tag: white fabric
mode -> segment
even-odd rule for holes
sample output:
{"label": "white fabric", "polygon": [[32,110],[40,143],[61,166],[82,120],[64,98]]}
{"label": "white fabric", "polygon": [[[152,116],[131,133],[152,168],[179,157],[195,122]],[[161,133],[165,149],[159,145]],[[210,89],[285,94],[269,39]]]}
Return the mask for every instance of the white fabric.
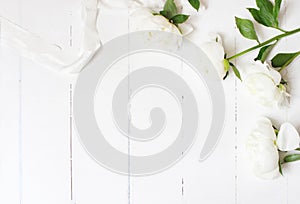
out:
{"label": "white fabric", "polygon": [[93,56],[99,48],[101,44],[97,28],[98,8],[99,0],[84,0],[83,5],[83,11],[84,31],[81,48],[78,54],[74,55],[55,44],[53,44],[26,30],[14,23],[0,16],[0,44],[5,44],[19,51],[22,55],[50,68],[56,70],[66,70],[70,72],[80,72]]}

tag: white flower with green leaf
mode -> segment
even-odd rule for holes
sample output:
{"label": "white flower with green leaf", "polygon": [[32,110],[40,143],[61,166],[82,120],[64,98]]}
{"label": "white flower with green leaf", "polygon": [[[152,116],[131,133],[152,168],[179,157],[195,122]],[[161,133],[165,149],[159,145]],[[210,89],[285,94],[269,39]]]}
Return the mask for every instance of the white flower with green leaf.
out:
{"label": "white flower with green leaf", "polygon": [[135,12],[131,14],[130,19],[130,29],[133,31],[152,30],[156,30],[169,32],[177,34],[181,34],[180,31],[177,26],[169,22],[170,21],[163,16],[161,15],[153,15],[154,12],[152,10],[145,8],[140,8],[135,11]]}
{"label": "white flower with green leaf", "polygon": [[297,131],[294,126],[289,123],[282,124],[279,130],[276,129],[268,118],[263,117],[257,121],[257,125],[256,126],[248,138],[246,146],[249,157],[252,164],[253,171],[257,177],[264,179],[274,179],[278,177],[282,174],[282,166],[285,162],[289,162],[296,161],[299,156],[294,154],[286,156],[283,161],[280,161],[279,153],[283,151],[293,151],[299,147],[300,139],[299,135]]}
{"label": "white flower with green leaf", "polygon": [[[281,39],[282,39],[300,32],[300,28],[295,29],[288,31],[285,30],[280,27],[278,16],[279,16],[282,0],[275,0],[274,3],[269,0],[256,0],[257,8],[248,8],[248,10],[256,22],[266,27],[272,28],[277,30],[281,33],[267,40],[263,41],[259,39],[259,35],[256,31],[252,20],[236,17],[235,19],[236,25],[238,29],[242,36],[250,40],[253,40],[257,42],[257,44],[251,47],[232,56],[226,58],[230,65],[233,69],[234,73],[242,80],[237,74],[239,71],[237,67],[231,62],[232,60],[248,53],[259,49],[258,56],[253,60],[258,61],[258,60],[263,63],[267,60],[271,52]],[[296,59],[300,55],[300,51],[296,52],[290,53],[280,53],[276,55],[271,59],[272,65],[275,68],[280,72],[282,71]]]}
{"label": "white flower with green leaf", "polygon": [[[173,0],[167,0],[164,5],[162,10],[158,11],[155,11],[148,7],[147,8],[143,7],[138,8],[131,14],[130,19],[130,27],[132,31],[151,30],[157,30],[175,33],[175,34],[186,35],[193,31],[193,27],[185,22],[189,19],[189,15],[179,13],[177,6]],[[200,5],[200,0],[194,0],[190,2],[193,7],[197,8],[198,6],[197,1]]]}
{"label": "white flower with green leaf", "polygon": [[[279,41],[282,39],[300,32],[300,28],[289,31],[287,31],[281,28],[278,17],[279,16],[282,0],[277,0],[273,1],[267,0],[256,0],[257,8],[248,8],[248,10],[256,22],[264,26],[278,30],[281,33],[267,40],[260,40],[259,35],[256,31],[252,20],[235,17],[235,22],[238,29],[242,36],[250,40],[256,41],[257,44],[232,56],[226,57],[225,62],[225,69],[229,71],[232,69],[235,75],[240,79],[251,94],[258,102],[266,106],[275,107],[287,107],[289,103],[288,104],[289,95],[286,90],[286,85],[289,83],[282,78],[280,73],[285,69],[300,55],[300,51],[291,53],[278,53],[269,60],[269,56],[272,50],[277,46]],[[254,60],[262,63],[256,63],[243,67],[235,66],[232,61],[232,60],[244,55],[255,50],[259,50],[257,56]],[[272,66],[269,66],[264,62],[269,61]],[[240,74],[240,70],[244,70],[244,74]],[[224,79],[228,76],[228,71],[227,74]]]}

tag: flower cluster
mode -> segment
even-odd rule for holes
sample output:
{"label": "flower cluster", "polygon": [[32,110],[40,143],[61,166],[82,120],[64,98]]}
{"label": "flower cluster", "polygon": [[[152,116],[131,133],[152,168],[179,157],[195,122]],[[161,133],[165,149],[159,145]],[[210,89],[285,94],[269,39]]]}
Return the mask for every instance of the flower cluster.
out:
{"label": "flower cluster", "polygon": [[[269,60],[269,56],[271,52],[281,39],[300,32],[300,28],[288,31],[281,28],[278,17],[280,9],[283,0],[277,0],[273,3],[269,0],[256,0],[257,8],[250,8],[248,9],[255,21],[264,26],[278,30],[281,33],[265,41],[261,42],[252,21],[248,19],[235,18],[236,25],[242,36],[257,43],[256,45],[227,58],[226,51],[223,46],[221,37],[217,34],[212,34],[209,41],[201,45],[203,51],[211,61],[220,75],[220,78],[225,80],[232,71],[242,83],[243,87],[255,101],[264,106],[272,108],[289,108],[289,103],[290,95],[287,91],[287,86],[288,82],[283,79],[281,73],[286,68],[300,55],[300,51],[292,53],[278,53]],[[300,154],[294,154],[293,151],[299,151],[300,137],[295,127],[289,123],[283,123],[278,130],[272,124],[270,120],[264,117],[258,120],[256,127],[250,135],[246,145],[253,167],[254,172],[258,177],[266,179],[273,179],[278,177],[282,172],[282,164],[300,160]],[[165,31],[181,35],[186,35],[193,31],[192,25],[185,23],[190,16],[179,13],[177,6],[173,0],[159,1],[152,5],[145,3],[131,14],[131,18],[130,25],[133,31],[144,30],[156,30]],[[239,57],[255,50],[258,50],[258,55],[252,62],[245,64],[236,66],[232,61]],[[200,7],[200,0],[189,0],[189,2],[197,11]],[[163,7],[163,10],[157,11]],[[286,156],[282,157],[283,153]]]}
{"label": "flower cluster", "polygon": [[[289,123],[282,124],[279,130],[276,129],[268,118],[262,117],[264,118],[259,119],[255,128],[248,138],[246,146],[249,154],[250,160],[252,161],[253,169],[254,173],[259,177],[265,179],[273,179],[279,177],[282,173],[282,169],[281,165],[287,162],[295,161],[299,159],[298,155],[297,157],[291,160],[291,156],[294,157],[296,156],[287,152],[289,151],[293,151],[299,148],[300,138],[298,133],[294,126]],[[284,153],[288,156],[286,156],[280,161],[280,153]]]}
{"label": "flower cluster", "polygon": [[[265,106],[270,107],[276,107],[281,108],[289,106],[289,93],[287,93],[286,88],[282,83],[283,80],[280,73],[267,63],[262,63],[261,61],[257,61],[246,65],[243,67],[241,72],[235,73],[239,78],[243,78],[242,82],[245,88],[253,97],[257,102]],[[219,73],[222,78],[227,75],[229,70],[230,65],[226,59],[224,59],[225,52],[222,44],[222,40],[220,36],[216,34],[212,34],[209,42],[202,44],[201,48],[206,54],[209,58]],[[233,66],[235,72],[237,72],[236,68],[237,67]]]}
{"label": "flower cluster", "polygon": [[[255,41],[259,44],[252,47],[230,57],[226,57],[226,52],[222,44],[222,40],[220,36],[216,34],[212,36],[210,41],[203,44],[201,48],[208,56],[217,70],[219,71],[221,78],[226,79],[232,69],[236,77],[240,79],[244,88],[255,101],[266,107],[275,108],[288,108],[290,95],[287,91],[286,85],[289,84],[281,77],[281,72],[299,56],[300,52],[290,53],[280,53],[276,55],[270,60],[267,59],[272,50],[281,39],[294,34],[300,32],[300,28],[290,31],[286,31],[279,27],[278,14],[280,12],[281,0],[276,0],[274,4],[268,0],[257,0],[256,2],[259,9],[250,8],[249,10],[253,17],[259,24],[279,30],[283,33],[263,42],[260,42],[252,21],[236,17],[236,25],[242,35],[246,38]],[[262,118],[258,120],[256,127],[250,135],[246,145],[251,161],[255,175],[264,179],[273,179],[278,177],[282,172],[282,165],[288,162],[292,162],[300,160],[300,154],[294,154],[294,150],[299,150],[300,137],[295,127],[288,123],[283,123],[278,131],[268,118]],[[258,54],[253,62],[247,63],[238,68],[230,61],[256,49],[260,49]]]}

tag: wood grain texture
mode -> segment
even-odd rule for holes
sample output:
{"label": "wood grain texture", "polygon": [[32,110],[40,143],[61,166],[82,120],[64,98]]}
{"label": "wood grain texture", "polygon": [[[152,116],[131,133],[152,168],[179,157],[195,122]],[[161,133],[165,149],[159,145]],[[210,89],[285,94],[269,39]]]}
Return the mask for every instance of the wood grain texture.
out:
{"label": "wood grain texture", "polygon": [[[66,204],[72,202],[78,204],[106,203],[111,204],[217,204],[221,203],[234,204],[270,203],[275,204],[296,204],[300,201],[298,184],[300,177],[300,163],[290,164],[284,169],[285,176],[273,181],[260,180],[252,174],[245,152],[245,140],[256,118],[261,115],[267,115],[277,123],[291,121],[299,131],[300,73],[298,60],[287,70],[286,77],[290,82],[292,99],[290,109],[278,111],[259,107],[243,95],[241,84],[231,76],[223,83],[226,96],[226,123],[221,140],[212,156],[202,163],[197,162],[204,138],[199,139],[185,158],[167,171],[149,177],[129,177],[115,174],[100,166],[90,158],[80,143],[75,128],[70,121],[70,93],[74,88],[76,77],[52,72],[24,58],[19,57],[18,53],[0,46],[0,204]],[[45,38],[67,47],[79,48],[80,28],[79,0],[56,0],[52,1],[26,0],[0,0],[0,14],[14,21]],[[242,38],[234,24],[234,16],[251,17],[245,8],[254,6],[255,2],[251,0],[242,1],[238,0],[205,0],[207,9],[190,19],[196,30],[188,37],[197,44],[204,42],[208,33],[216,32],[222,35],[229,56],[255,43]],[[101,40],[105,43],[120,35],[128,33],[128,10],[101,8],[99,22]],[[280,15],[283,29],[289,30],[300,26],[299,17],[300,0],[285,0],[284,8]],[[298,35],[280,42],[280,51],[297,51],[300,40]],[[265,39],[275,32],[269,29],[262,29],[256,24],[260,39]],[[237,66],[255,57],[256,53],[252,53],[236,61]]]}

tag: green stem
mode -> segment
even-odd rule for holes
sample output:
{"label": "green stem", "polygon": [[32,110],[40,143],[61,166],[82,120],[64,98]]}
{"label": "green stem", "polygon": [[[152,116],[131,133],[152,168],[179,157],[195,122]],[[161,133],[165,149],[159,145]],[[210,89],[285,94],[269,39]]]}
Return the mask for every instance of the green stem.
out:
{"label": "green stem", "polygon": [[282,34],[276,36],[268,40],[257,45],[243,51],[228,58],[227,59],[227,60],[231,60],[235,58],[239,57],[247,53],[262,47],[271,43],[274,41],[279,40],[283,38],[294,34],[300,32],[300,28],[290,31],[288,31]]}
{"label": "green stem", "polygon": [[288,33],[288,31],[282,29],[278,27],[279,28],[274,28],[284,33]]}

